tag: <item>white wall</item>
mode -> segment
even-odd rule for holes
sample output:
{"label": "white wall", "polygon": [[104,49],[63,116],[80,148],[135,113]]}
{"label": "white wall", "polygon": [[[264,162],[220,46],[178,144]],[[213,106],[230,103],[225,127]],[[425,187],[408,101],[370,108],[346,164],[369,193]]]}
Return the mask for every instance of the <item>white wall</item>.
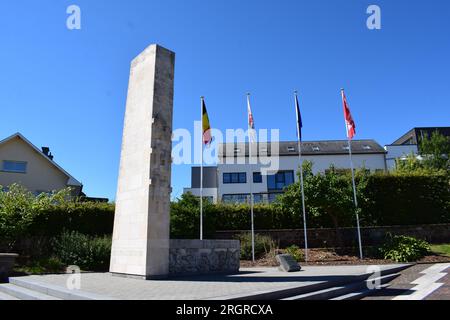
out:
{"label": "white wall", "polygon": [[[218,165],[218,196],[220,200],[224,194],[241,194],[250,193],[250,182],[253,177],[249,165],[243,164],[221,164]],[[336,168],[345,169],[350,169],[349,155],[316,155],[314,156],[303,156],[303,160],[305,160],[313,162],[313,171],[315,174],[319,172],[325,172],[333,164]],[[379,170],[386,170],[385,154],[355,154],[353,157],[354,168],[360,168],[364,167],[372,171]],[[279,156],[279,170],[294,170],[295,181],[298,181],[297,173],[299,162],[298,156]],[[223,184],[223,173],[231,173],[234,172],[247,172],[247,184]],[[267,193],[267,175],[262,175],[262,183],[252,183],[252,193]],[[253,172],[259,172],[261,165],[256,164],[252,165]]]}
{"label": "white wall", "polygon": [[395,169],[395,160],[398,158],[406,157],[412,153],[415,155],[419,154],[418,153],[418,149],[417,145],[389,145],[384,147],[387,152],[386,159],[388,170],[390,170]]}

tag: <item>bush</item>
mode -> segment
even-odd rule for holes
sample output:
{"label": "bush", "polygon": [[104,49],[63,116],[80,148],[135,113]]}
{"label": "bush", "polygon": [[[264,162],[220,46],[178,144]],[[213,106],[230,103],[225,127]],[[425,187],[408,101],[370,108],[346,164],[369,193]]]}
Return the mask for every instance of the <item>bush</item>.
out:
{"label": "bush", "polygon": [[297,262],[304,261],[304,256],[302,250],[296,245],[291,245],[285,249],[285,253],[291,255]]}
{"label": "bush", "polygon": [[38,203],[32,193],[29,192],[24,188],[16,184],[10,186],[9,191],[5,192],[1,191],[3,186],[0,186],[0,243],[2,244],[3,250],[10,251],[14,246],[17,240],[25,235],[33,221],[33,215],[36,210],[37,204]]}
{"label": "bush", "polygon": [[56,258],[66,265],[76,265],[85,270],[96,271],[106,271],[109,267],[111,248],[111,238],[106,236],[102,237],[92,237],[73,231],[70,232],[66,231],[52,241],[53,247],[53,252]]}
{"label": "bush", "polygon": [[394,236],[389,235],[386,244],[380,249],[381,253],[385,259],[390,259],[397,262],[413,262],[418,260],[426,255],[430,250],[429,244],[425,241],[411,237],[405,236]]}
{"label": "bush", "polygon": [[[255,259],[258,259],[269,253],[275,249],[275,244],[271,237],[259,234],[255,234]],[[252,248],[251,233],[239,234],[236,238],[240,241],[241,254],[240,255],[243,260],[252,260]]]}
{"label": "bush", "polygon": [[[83,202],[70,198],[70,188],[48,194],[42,193],[37,197],[18,184],[11,184],[6,192],[0,185],[0,251],[12,251],[17,247],[21,247],[21,240],[36,239],[48,239],[59,235],[65,230],[76,231],[89,235],[107,235],[112,233],[114,214],[114,204],[106,203]],[[46,247],[41,248],[40,252],[48,251]]]}

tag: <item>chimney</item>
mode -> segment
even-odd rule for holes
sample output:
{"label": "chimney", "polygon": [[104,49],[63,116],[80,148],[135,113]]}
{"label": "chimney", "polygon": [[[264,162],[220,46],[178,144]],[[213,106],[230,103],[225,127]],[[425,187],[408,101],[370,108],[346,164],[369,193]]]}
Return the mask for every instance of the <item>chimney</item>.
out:
{"label": "chimney", "polygon": [[53,156],[50,151],[50,148],[48,147],[43,147],[41,148],[43,153],[43,154],[49,158],[51,160],[53,160]]}

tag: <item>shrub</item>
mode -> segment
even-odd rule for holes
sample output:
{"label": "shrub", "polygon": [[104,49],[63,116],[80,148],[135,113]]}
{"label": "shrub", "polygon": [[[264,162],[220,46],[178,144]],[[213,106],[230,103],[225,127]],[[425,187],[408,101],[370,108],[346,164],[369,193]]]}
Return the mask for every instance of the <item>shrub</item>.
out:
{"label": "shrub", "polygon": [[296,245],[291,245],[285,249],[285,253],[290,255],[298,262],[302,261],[304,260],[304,256],[302,250]]}
{"label": "shrub", "polygon": [[385,260],[386,259],[390,259],[397,262],[411,262],[416,261],[421,258],[425,256],[430,250],[429,244],[425,241],[411,237],[405,236],[394,236],[388,235],[387,241],[383,247],[380,250]]}
{"label": "shrub", "polygon": [[111,247],[111,238],[106,236],[102,237],[93,237],[85,235],[75,231],[65,231],[60,236],[53,239],[53,253],[60,261],[66,265],[76,265],[85,270],[98,271],[106,271],[109,266]]}
{"label": "shrub", "polygon": [[[196,197],[190,193],[186,193],[176,202],[171,202],[170,213],[170,230],[171,238],[186,239],[196,239],[199,237],[200,215],[200,202],[198,197]],[[213,238],[215,231],[215,211],[214,208],[216,207],[205,198],[203,202],[203,230],[205,238]]]}
{"label": "shrub", "polygon": [[[259,234],[255,234],[255,259],[260,258],[269,253],[275,248],[275,244],[271,237]],[[252,248],[251,233],[239,234],[236,238],[240,241],[241,254],[240,255],[243,260],[252,260]]]}
{"label": "shrub", "polygon": [[[12,184],[5,192],[0,185],[0,251],[12,251],[19,247],[28,254],[39,251],[41,253],[48,251],[48,246],[41,246],[46,240],[59,235],[65,230],[72,230],[91,235],[106,235],[112,233],[114,214],[114,204],[106,203],[82,202],[69,197],[70,188],[48,194],[43,193],[36,196],[18,184]],[[22,244],[30,239],[42,239],[41,243],[39,250],[25,250]]]}

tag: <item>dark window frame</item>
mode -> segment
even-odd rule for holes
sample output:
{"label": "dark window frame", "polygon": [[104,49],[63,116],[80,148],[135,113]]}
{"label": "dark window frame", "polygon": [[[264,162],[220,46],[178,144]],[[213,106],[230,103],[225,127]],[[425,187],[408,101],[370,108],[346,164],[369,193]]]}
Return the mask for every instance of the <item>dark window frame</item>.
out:
{"label": "dark window frame", "polygon": [[222,178],[223,184],[243,184],[247,183],[247,176],[246,172],[224,172]]}
{"label": "dark window frame", "polygon": [[257,183],[258,184],[263,182],[262,176],[261,172],[253,172],[253,183]]}
{"label": "dark window frame", "polygon": [[[295,183],[294,172],[295,171],[289,170],[285,170],[283,171],[279,171],[276,173],[272,175],[268,175],[267,178],[267,188],[269,192],[274,191],[281,191],[288,186],[294,183]],[[288,179],[286,175],[291,175]],[[291,183],[287,184],[290,180]]]}

